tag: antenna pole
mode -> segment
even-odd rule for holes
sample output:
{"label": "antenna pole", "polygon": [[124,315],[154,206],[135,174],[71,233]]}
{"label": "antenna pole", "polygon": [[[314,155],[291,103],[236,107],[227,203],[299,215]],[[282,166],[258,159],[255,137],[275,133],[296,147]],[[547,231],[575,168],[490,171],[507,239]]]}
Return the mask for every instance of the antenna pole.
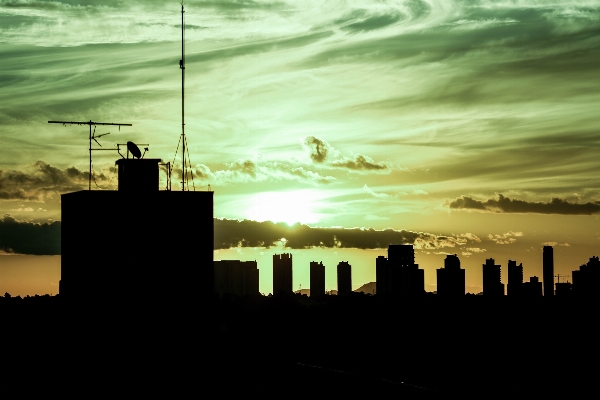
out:
{"label": "antenna pole", "polygon": [[92,172],[92,150],[102,150],[100,149],[92,149],[92,140],[96,140],[92,133],[92,126],[96,126],[100,125],[105,126],[107,125],[112,126],[119,126],[119,130],[121,126],[132,126],[132,124],[120,123],[116,123],[96,122],[91,120],[89,121],[48,121],[48,123],[59,124],[66,126],[67,124],[72,125],[89,125],[89,183],[88,190],[91,190]]}
{"label": "antenna pole", "polygon": [[184,38],[184,6],[182,1],[181,5],[182,25],[182,57],[180,65],[182,72],[182,191],[185,191],[186,172],[185,159],[185,151],[186,144],[184,126],[185,128],[184,115],[184,94],[185,72],[185,61]]}
{"label": "antenna pole", "polygon": [[92,172],[92,122],[90,119],[89,124],[89,183],[88,190],[92,191],[91,190]]}

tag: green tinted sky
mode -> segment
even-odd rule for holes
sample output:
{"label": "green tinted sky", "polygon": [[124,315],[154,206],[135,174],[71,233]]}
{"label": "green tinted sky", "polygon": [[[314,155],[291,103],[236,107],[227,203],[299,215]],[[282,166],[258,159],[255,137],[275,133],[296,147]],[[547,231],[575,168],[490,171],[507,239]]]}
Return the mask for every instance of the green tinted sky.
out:
{"label": "green tinted sky", "polygon": [[[428,283],[435,284],[435,268],[440,268],[445,253],[459,253],[471,284],[479,284],[481,264],[491,256],[504,266],[509,258],[524,263],[526,276],[541,275],[541,245],[546,242],[557,242],[558,271],[570,272],[600,250],[600,119],[600,1],[299,1],[191,1],[186,3],[186,130],[198,188],[210,183],[215,192],[215,217],[307,223],[312,226],[404,229],[426,234],[419,239],[417,260],[426,270]],[[109,147],[128,140],[151,144],[149,155],[172,162],[180,131],[180,4],[173,1],[26,1],[0,1],[0,171],[0,211],[21,221],[44,222],[60,219],[59,194],[87,186],[87,127],[48,125],[47,120],[91,120],[133,123],[133,128],[100,130],[112,133],[100,142]],[[98,184],[103,187],[116,183],[111,171],[115,156],[98,151],[94,161]],[[373,251],[348,251],[338,257],[374,269]],[[260,250],[244,248],[226,256],[253,259]],[[323,257],[310,249],[302,257]]]}

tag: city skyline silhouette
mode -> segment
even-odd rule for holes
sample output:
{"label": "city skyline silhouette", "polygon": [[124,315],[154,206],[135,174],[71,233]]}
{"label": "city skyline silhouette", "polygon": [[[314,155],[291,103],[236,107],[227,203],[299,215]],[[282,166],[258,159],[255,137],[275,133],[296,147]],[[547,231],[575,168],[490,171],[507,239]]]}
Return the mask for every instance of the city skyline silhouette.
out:
{"label": "city skyline silhouette", "polygon": [[0,152],[0,302],[0,387],[40,385],[62,394],[101,389],[136,391],[161,389],[225,397],[275,397],[297,392],[316,397],[497,398],[562,396],[572,398],[596,388],[592,366],[598,355],[595,322],[600,273],[599,87],[600,7],[588,3],[527,0],[500,4],[484,0],[309,2],[294,0],[155,2],[0,1]]}

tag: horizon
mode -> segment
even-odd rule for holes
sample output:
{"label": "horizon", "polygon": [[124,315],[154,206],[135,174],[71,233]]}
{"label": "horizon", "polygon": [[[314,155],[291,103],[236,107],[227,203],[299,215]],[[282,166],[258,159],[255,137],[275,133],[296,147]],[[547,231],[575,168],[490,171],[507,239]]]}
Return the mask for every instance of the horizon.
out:
{"label": "horizon", "polygon": [[[481,265],[490,257],[503,267],[503,284],[508,259],[523,263],[525,279],[541,275],[543,245],[555,246],[555,274],[568,275],[600,251],[600,168],[599,73],[600,7],[596,2],[525,1],[497,3],[483,1],[295,2],[215,2],[193,1],[186,3],[186,133],[197,190],[205,190],[209,183],[215,193],[214,212],[217,219],[286,223],[291,233],[302,224],[332,240],[306,248],[286,248],[267,225],[259,224],[237,243],[232,232],[225,248],[216,248],[214,259],[261,260],[261,292],[270,292],[271,254],[289,252],[295,257],[294,286],[308,287],[308,262],[323,261],[329,278],[340,260],[349,261],[359,280],[353,278],[354,287],[375,280],[375,257],[386,254],[386,246],[371,248],[377,232],[392,228],[405,243],[414,244],[416,261],[425,271],[426,291],[435,291],[435,270],[442,267],[445,254],[457,254],[467,275],[467,287],[481,287]],[[97,121],[131,123],[133,127],[98,127],[97,134],[111,133],[98,140],[106,149],[127,141],[150,143],[148,157],[173,161],[181,128],[180,5],[141,0],[127,3],[109,1],[100,6],[90,2],[0,1],[0,75],[5,95],[0,101],[0,216],[0,291],[18,295],[51,293],[61,263],[37,227],[60,220],[60,194],[88,188],[87,127],[48,125],[49,120]],[[114,190],[116,152],[94,153],[94,185]],[[341,242],[335,236],[338,228],[364,228],[364,235]],[[178,190],[177,173],[176,163],[172,190]]]}

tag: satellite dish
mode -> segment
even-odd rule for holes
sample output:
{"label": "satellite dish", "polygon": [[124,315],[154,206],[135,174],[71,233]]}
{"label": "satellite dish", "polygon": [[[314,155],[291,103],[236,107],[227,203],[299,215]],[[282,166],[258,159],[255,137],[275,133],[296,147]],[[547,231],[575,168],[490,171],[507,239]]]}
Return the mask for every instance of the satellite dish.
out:
{"label": "satellite dish", "polygon": [[127,144],[127,148],[134,158],[138,158],[138,160],[141,156],[142,155],[140,150],[136,144],[130,141],[128,141]]}

